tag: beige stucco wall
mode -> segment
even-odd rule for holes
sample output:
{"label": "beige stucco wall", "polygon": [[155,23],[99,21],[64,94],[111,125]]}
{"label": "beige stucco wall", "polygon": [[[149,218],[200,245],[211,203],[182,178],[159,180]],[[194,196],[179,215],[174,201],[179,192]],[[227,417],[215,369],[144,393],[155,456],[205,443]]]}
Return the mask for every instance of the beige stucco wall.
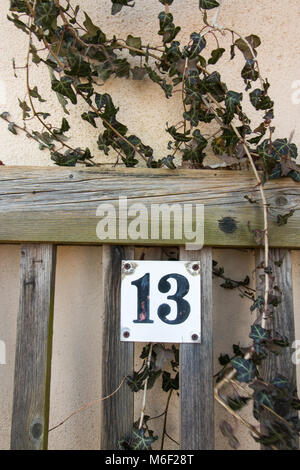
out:
{"label": "beige stucco wall", "polygon": [[[51,425],[55,424],[84,403],[100,395],[100,355],[101,319],[101,247],[59,247],[58,254],[51,398]],[[300,8],[298,0],[288,0],[284,2],[264,1],[224,0],[219,22],[245,34],[256,33],[262,38],[263,44],[259,49],[262,74],[268,76],[272,86],[270,93],[276,104],[276,136],[286,137],[295,129],[295,142],[300,145],[298,122],[300,106],[292,103],[291,98],[293,81],[300,80],[300,34],[299,30]],[[143,137],[144,142],[154,147],[157,156],[163,157],[169,137],[161,131],[166,122],[177,122],[182,111],[179,97],[166,101],[160,89],[152,83],[117,80],[106,83],[105,89],[111,93],[120,109],[119,118],[128,124],[130,131]],[[7,365],[0,365],[0,450],[9,447],[16,321],[18,302],[19,246],[0,246],[0,339],[5,341],[7,349]],[[22,70],[18,70],[18,78],[14,78],[11,65],[13,56],[19,66],[24,65],[25,47],[25,36],[6,20],[8,0],[2,0],[0,7],[0,82],[2,86],[0,112],[8,110],[15,121],[21,120],[16,98],[23,99],[25,92]],[[153,42],[153,33],[157,28],[156,17],[163,6],[156,0],[137,0],[135,9],[124,9],[115,18],[110,16],[110,2],[103,0],[78,0],[79,4],[94,17],[95,13],[103,29],[126,38],[127,34],[142,35],[145,43]],[[242,340],[247,344],[249,325],[252,320],[247,303],[234,292],[227,292],[218,287],[218,281],[214,281],[214,327],[215,361],[221,352],[229,352],[232,344]],[[95,405],[74,417],[50,435],[49,447],[53,449],[96,449],[99,445],[99,406]],[[8,165],[51,165],[48,153],[38,151],[36,144],[22,135],[16,137],[7,131],[5,123],[0,121],[1,160]],[[214,259],[219,260],[234,277],[242,277],[254,271],[253,251],[249,250],[214,250]],[[181,38],[188,39],[188,32],[199,30],[201,22],[200,14],[197,9],[198,0],[175,0],[172,9],[176,23],[182,27]],[[76,130],[72,143],[83,146],[95,138],[94,129],[72,114],[70,120]],[[295,305],[297,336],[300,340],[300,296],[298,286],[300,275],[300,254],[293,253]],[[229,62],[228,55],[222,61],[225,74],[234,89],[242,85],[235,72],[241,68],[241,61]],[[166,397],[154,392],[149,395],[149,414],[156,415],[163,410]],[[178,404],[174,396],[169,421],[169,434],[178,440]],[[49,82],[47,74],[32,66],[32,84],[46,90]],[[218,425],[225,415],[216,405],[216,449],[227,449],[228,445],[218,430]],[[242,449],[256,448],[247,430],[240,428],[238,432]],[[48,105],[51,109],[52,115],[60,119],[62,114],[55,97],[50,97]],[[114,157],[103,157],[92,143],[98,161],[114,161]],[[159,432],[162,422],[156,419],[152,425]],[[136,398],[136,413],[139,413],[140,397]],[[177,447],[167,441],[169,448]],[[7,93],[4,97],[3,85]]]}

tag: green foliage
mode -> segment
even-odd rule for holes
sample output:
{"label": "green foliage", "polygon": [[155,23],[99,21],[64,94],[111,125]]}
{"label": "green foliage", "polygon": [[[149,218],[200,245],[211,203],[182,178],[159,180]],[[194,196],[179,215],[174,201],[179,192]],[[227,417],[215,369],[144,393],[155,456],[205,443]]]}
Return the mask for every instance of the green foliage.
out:
{"label": "green foliage", "polygon": [[[7,123],[9,132],[16,135],[22,132],[35,141],[41,150],[49,151],[52,161],[61,166],[95,165],[90,147],[70,146],[67,134],[71,129],[65,116],[57,125],[50,123],[50,114],[43,108],[45,101],[43,94],[45,88],[51,89],[61,105],[64,114],[68,115],[72,106],[79,106],[82,124],[95,129],[95,143],[104,155],[112,153],[127,167],[134,167],[142,161],[149,168],[175,168],[176,155],[197,168],[205,168],[207,152],[211,152],[229,168],[245,168],[246,154],[251,152],[255,167],[263,172],[263,183],[269,180],[287,176],[300,183],[300,172],[296,160],[298,153],[296,145],[286,138],[273,139],[274,103],[269,94],[269,82],[261,77],[257,57],[261,39],[253,33],[244,38],[232,30],[228,56],[233,60],[237,52],[243,59],[240,82],[245,90],[233,89],[223,81],[220,71],[220,60],[227,52],[218,42],[222,37],[220,30],[209,24],[210,11],[221,6],[218,0],[199,0],[198,14],[203,16],[203,23],[210,28],[182,35],[188,40],[177,40],[181,26],[175,25],[172,12],[173,0],[158,0],[164,8],[155,19],[161,46],[147,44],[134,30],[123,39],[110,34],[106,20],[96,21],[71,1],[64,5],[53,0],[40,0],[34,1],[11,0],[8,19],[19,30],[23,32],[28,43],[29,59],[24,67],[28,73],[27,94],[18,101],[24,121],[23,127],[10,120],[8,112],[3,112],[0,116]],[[283,333],[263,328],[258,320],[253,323],[249,336],[253,343],[244,348],[233,344],[233,357],[222,353],[219,358],[222,369],[217,375],[217,381],[221,380],[227,370],[233,368],[236,372],[236,380],[250,385],[253,389],[253,412],[256,419],[266,422],[266,433],[257,440],[265,445],[284,444],[289,448],[293,447],[291,433],[300,431],[299,421],[290,419],[291,410],[300,408],[299,401],[286,378],[278,375],[268,384],[259,382],[258,367],[269,354],[279,354],[290,343]],[[149,87],[150,81],[161,89],[161,98],[171,100],[176,96],[181,98],[182,109],[177,123],[167,123],[165,129],[170,139],[166,150],[156,157],[152,147],[130,132],[127,126],[117,119],[120,102],[104,91],[99,94],[99,85],[116,78],[127,94],[127,79],[133,79],[137,88]],[[159,383],[169,397],[179,389],[179,352],[177,348],[153,347],[150,366],[147,362],[150,345],[141,354],[142,365],[139,371],[133,371],[126,379],[127,384],[134,393]],[[281,292],[272,285],[267,307],[263,296],[250,287],[250,277],[237,281],[225,275],[224,269],[214,262],[213,274],[222,280],[221,287],[227,290],[235,290],[250,301],[250,311],[262,316],[265,309],[270,316],[281,301]],[[136,423],[129,438],[119,443],[121,449],[150,450],[156,438],[148,427],[148,418],[144,417],[142,428]],[[125,16],[136,3],[132,0],[111,0],[111,13]],[[236,394],[225,401],[236,413],[250,402],[247,397]],[[50,82],[35,85],[32,74],[37,67],[48,67]],[[262,114],[257,127],[253,126],[250,119],[243,110],[243,102],[250,102],[257,113]],[[233,448],[237,448],[239,444],[229,423],[223,422],[222,431]],[[284,226],[295,211],[277,215],[277,224]],[[212,32],[217,40],[213,50],[209,48],[208,32]],[[266,420],[266,409],[271,410],[288,422],[289,426],[269,414]],[[261,243],[263,232],[258,229],[251,230]],[[34,118],[38,119],[38,130],[29,130]],[[270,267],[264,267],[263,282],[266,272],[272,278]],[[142,120],[147,110],[143,108],[138,111]],[[254,204],[258,202],[248,195],[247,199]],[[17,68],[13,60],[14,73]]]}
{"label": "green foliage", "polygon": [[[233,32],[230,53],[233,60],[236,50],[240,51],[245,60],[241,73],[247,93],[259,77],[262,87],[249,92],[249,99],[256,110],[265,112],[261,125],[253,130],[250,126],[250,120],[241,108],[248,93],[243,94],[238,90],[229,89],[222,79],[219,70],[213,69],[227,50],[218,44],[217,48],[207,51],[206,33],[192,32],[187,43],[175,40],[181,28],[174,24],[173,15],[169,9],[174,5],[173,0],[158,0],[166,8],[158,14],[159,34],[162,40],[162,47],[152,47],[133,32],[123,39],[111,37],[83,10],[81,25],[79,19],[80,7],[69,4],[67,10],[56,1],[37,0],[31,25],[26,19],[32,13],[24,0],[10,0],[10,20],[30,37],[30,58],[36,66],[47,66],[51,77],[51,85],[65,113],[69,114],[68,105],[78,105],[84,99],[87,108],[80,113],[83,120],[95,128],[100,127],[101,132],[96,134],[98,148],[106,155],[111,151],[128,167],[136,166],[142,158],[150,169],[165,166],[170,169],[175,168],[175,155],[181,155],[182,162],[190,162],[200,168],[204,167],[209,139],[198,128],[200,124],[218,123],[220,133],[219,137],[214,137],[209,147],[221,161],[231,168],[243,163],[245,152],[242,140],[247,136],[246,146],[259,156],[255,160],[258,169],[264,167],[264,180],[288,176],[300,182],[300,173],[295,162],[296,148],[285,139],[278,139],[273,142],[271,125],[274,104],[268,94],[269,82],[260,77],[257,59],[257,49],[262,41],[254,33],[242,39]],[[127,126],[119,122],[116,117],[118,108],[110,106],[114,99],[107,93],[97,94],[94,86],[111,78],[130,79],[145,84],[150,80],[161,88],[166,98],[171,99],[175,92],[181,91],[183,109],[181,118],[187,131],[178,130],[177,124],[168,124],[166,129],[173,139],[168,146],[169,151],[156,159],[152,148],[135,135],[128,135]],[[32,110],[31,102],[25,99],[20,100],[24,120],[37,116],[41,119],[48,117],[46,112]],[[207,12],[220,6],[217,0],[199,0],[199,7],[204,13],[203,21],[209,26]],[[131,0],[111,0],[113,16],[126,7],[134,7],[135,2]],[[31,98],[36,99],[41,103],[45,101],[37,87],[33,86],[27,91]],[[37,46],[42,41],[49,52],[48,57],[41,56]],[[52,149],[61,155],[50,154],[56,163],[62,164],[61,150]],[[76,160],[77,151],[67,154],[66,165]],[[102,111],[97,103],[100,95],[107,103]],[[64,146],[66,141],[56,133],[56,142]],[[89,159],[77,159],[78,163],[93,164]],[[284,224],[288,217],[277,220],[279,224]],[[53,130],[49,124],[46,131],[51,134]],[[240,139],[233,128],[233,123],[240,134]],[[9,130],[14,133],[15,128],[12,124]],[[270,137],[265,136],[270,129]],[[34,3],[30,2],[32,11]],[[261,143],[263,135],[266,139]]]}

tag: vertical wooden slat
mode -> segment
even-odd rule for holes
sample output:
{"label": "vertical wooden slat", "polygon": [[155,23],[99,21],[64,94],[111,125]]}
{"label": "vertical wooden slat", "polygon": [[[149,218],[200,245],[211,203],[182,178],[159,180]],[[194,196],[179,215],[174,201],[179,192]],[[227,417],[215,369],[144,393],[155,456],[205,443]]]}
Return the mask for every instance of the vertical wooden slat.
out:
{"label": "vertical wooden slat", "polygon": [[[121,273],[121,260],[134,259],[134,247],[112,246],[103,246],[102,262],[103,266],[104,323],[102,343],[102,396],[106,396],[110,394],[117,388],[124,377],[133,371],[134,364],[134,343],[120,341],[120,295]],[[101,432],[101,450],[112,450],[117,449],[117,444],[119,440],[126,439],[130,434],[132,428],[134,413],[134,395],[125,383],[122,388],[117,393],[107,400],[103,401],[102,409]]]}
{"label": "vertical wooden slat", "polygon": [[[291,347],[295,338],[294,306],[293,303],[292,268],[292,258],[290,250],[286,249],[270,249],[270,264],[272,268],[272,274],[275,278],[274,285],[278,285],[282,292],[282,302],[274,309],[274,313],[272,321],[274,331],[284,335],[289,339],[290,347],[282,348],[282,353],[278,355],[270,353],[267,359],[263,361],[261,369],[261,375],[267,381],[271,381],[278,373],[288,378],[295,390],[297,389],[296,374],[296,366],[292,361],[293,350]],[[264,258],[263,250],[256,249],[256,266],[258,266]],[[274,263],[283,261],[280,267]],[[257,288],[259,285],[259,279],[257,275]],[[294,415],[296,418],[297,412],[295,409]],[[295,445],[299,446],[298,439]]]}
{"label": "vertical wooden slat", "polygon": [[212,304],[212,253],[210,248],[205,248],[200,251],[187,251],[182,248],[180,249],[180,260],[200,260],[201,266],[201,344],[184,344],[180,346],[180,379],[181,415],[181,450],[210,450],[214,448],[214,404],[213,381],[213,343]]}
{"label": "vertical wooden slat", "polygon": [[19,311],[17,325],[17,337],[15,367],[14,390],[11,436],[11,449],[18,450],[35,450],[47,448],[49,415],[49,403],[53,322],[54,289],[56,260],[56,246],[47,244],[29,244],[21,246],[20,291]]}

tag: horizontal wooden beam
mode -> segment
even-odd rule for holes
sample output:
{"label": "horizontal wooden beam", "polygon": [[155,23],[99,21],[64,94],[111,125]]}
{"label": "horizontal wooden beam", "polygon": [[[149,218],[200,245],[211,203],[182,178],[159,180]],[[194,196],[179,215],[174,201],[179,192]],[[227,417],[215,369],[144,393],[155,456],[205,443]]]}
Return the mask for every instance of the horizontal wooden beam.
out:
{"label": "horizontal wooden beam", "polygon": [[[251,172],[242,172],[226,170],[188,170],[128,169],[122,168],[107,170],[91,168],[41,167],[0,167],[0,243],[47,242],[59,244],[93,244],[176,245],[183,245],[188,241],[186,237],[174,238],[173,234],[178,228],[178,220],[171,221],[171,232],[169,237],[164,238],[160,230],[158,238],[151,237],[151,209],[161,204],[179,204],[180,209],[189,204],[203,204],[205,212],[204,223],[204,244],[208,246],[247,247],[256,246],[252,230],[263,228],[263,217],[258,188]],[[293,182],[289,177],[267,182],[265,187],[267,198],[270,205],[270,241],[272,247],[300,248],[300,213],[298,209],[289,220],[287,226],[278,226],[276,222],[277,214],[283,215],[291,210],[299,208],[300,194],[300,184]],[[142,222],[149,224],[149,231],[143,238],[135,239],[120,236],[118,230],[114,239],[99,239],[96,232],[96,227],[101,218],[96,212],[98,206],[102,203],[110,204],[114,207],[118,223],[120,215],[119,208],[119,197],[126,197],[129,209],[135,203],[142,203],[144,208]],[[250,204],[244,196],[251,195],[258,202]],[[192,222],[196,222],[194,213]]]}

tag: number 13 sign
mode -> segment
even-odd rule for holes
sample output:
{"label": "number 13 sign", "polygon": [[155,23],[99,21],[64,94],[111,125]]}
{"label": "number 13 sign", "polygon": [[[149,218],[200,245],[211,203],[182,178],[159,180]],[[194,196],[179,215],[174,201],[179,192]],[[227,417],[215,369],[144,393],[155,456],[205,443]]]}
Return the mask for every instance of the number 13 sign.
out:
{"label": "number 13 sign", "polygon": [[127,260],[122,262],[121,305],[121,341],[188,343],[199,343],[201,338],[200,267],[200,261],[187,262],[183,261],[141,261]]}

